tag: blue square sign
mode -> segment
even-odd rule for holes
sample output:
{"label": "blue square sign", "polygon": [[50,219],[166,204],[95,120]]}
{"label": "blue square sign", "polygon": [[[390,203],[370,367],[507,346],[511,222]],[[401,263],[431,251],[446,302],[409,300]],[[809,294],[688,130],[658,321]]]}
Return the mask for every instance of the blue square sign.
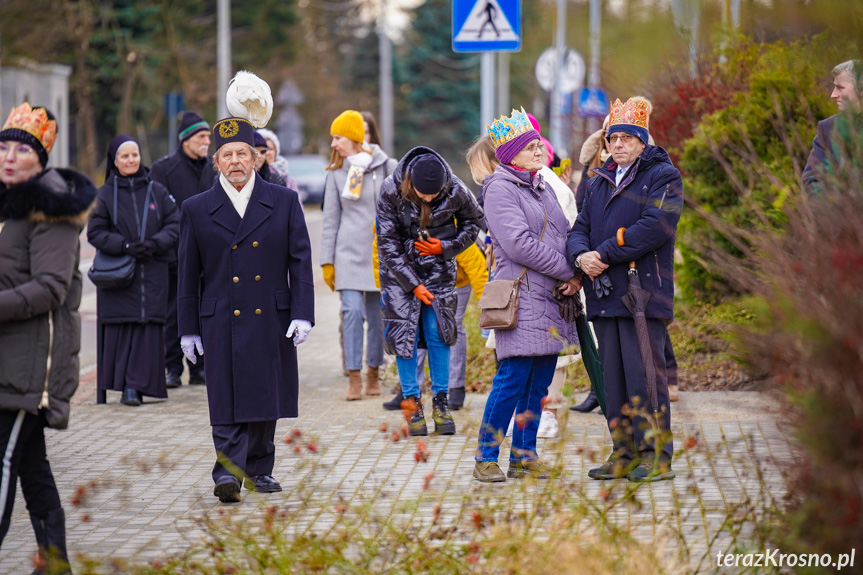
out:
{"label": "blue square sign", "polygon": [[491,51],[516,52],[521,49],[521,0],[453,0],[452,48],[454,52],[487,52]]}

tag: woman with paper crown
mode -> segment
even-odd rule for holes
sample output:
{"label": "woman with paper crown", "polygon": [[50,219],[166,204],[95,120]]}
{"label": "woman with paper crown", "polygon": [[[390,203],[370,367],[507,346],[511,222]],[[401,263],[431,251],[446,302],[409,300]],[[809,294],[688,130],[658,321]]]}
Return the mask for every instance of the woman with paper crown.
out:
{"label": "woman with paper crown", "polygon": [[427,434],[417,375],[417,347],[427,347],[433,394],[433,416],[436,434],[455,434],[455,425],[448,408],[450,348],[457,340],[456,318],[458,298],[456,292],[457,271],[455,258],[475,241],[480,229],[483,213],[472,194],[454,174],[443,158],[431,148],[415,147],[401,159],[393,174],[382,186],[377,218],[377,244],[380,263],[381,306],[387,352],[395,355],[404,400],[402,409],[408,413],[409,433],[414,436]]}
{"label": "woman with paper crown", "polygon": [[[541,401],[547,394],[554,372],[558,354],[567,346],[577,343],[574,323],[568,320],[577,312],[577,295],[580,285],[574,270],[566,260],[565,239],[569,226],[555,195],[537,172],[543,167],[540,135],[532,126],[524,111],[513,111],[512,116],[499,118],[487,128],[500,164],[484,183],[484,204],[497,264],[495,280],[519,281],[518,318],[516,328],[509,330],[495,330],[497,356],[501,364],[494,379],[481,424],[474,477],[482,482],[498,482],[527,475],[542,479],[550,477],[550,469],[540,459],[535,449]],[[504,475],[498,464],[499,446],[513,411],[518,414],[514,431],[508,473]]]}
{"label": "woman with paper crown", "polygon": [[108,290],[99,289],[97,301],[99,338],[98,359],[98,389],[122,392],[121,404],[136,406],[142,404],[142,395],[158,398],[167,398],[163,327],[167,316],[169,257],[176,251],[179,235],[179,209],[167,189],[150,178],[148,169],[142,165],[138,143],[128,136],[118,135],[110,144],[107,153],[107,174],[105,184],[100,188],[88,227],[88,241],[101,252],[114,257],[125,254],[135,258],[135,278],[128,287]]}
{"label": "woman with paper crown", "polygon": [[79,236],[96,193],[94,184],[82,174],[67,169],[45,169],[56,138],[57,122],[48,110],[25,103],[11,111],[0,132],[0,266],[0,440],[0,452],[5,454],[0,464],[0,546],[9,529],[18,477],[38,545],[39,557],[47,573],[70,573],[66,548],[64,512],[46,454],[44,428],[66,429],[69,421],[70,400],[78,386],[81,324],[78,312],[82,291],[82,278],[79,269]]}
{"label": "woman with paper crown", "polygon": [[332,152],[325,185],[321,261],[324,280],[331,289],[340,293],[343,327],[343,347],[345,364],[349,377],[349,388],[345,399],[349,401],[363,399],[362,377],[364,323],[366,327],[366,395],[377,396],[381,394],[378,371],[383,362],[383,326],[380,313],[380,291],[375,284],[372,260],[372,246],[376,207],[384,180],[395,171],[396,161],[390,158],[375,144],[364,145],[365,134],[362,115],[355,110],[347,110],[338,116],[331,124]]}

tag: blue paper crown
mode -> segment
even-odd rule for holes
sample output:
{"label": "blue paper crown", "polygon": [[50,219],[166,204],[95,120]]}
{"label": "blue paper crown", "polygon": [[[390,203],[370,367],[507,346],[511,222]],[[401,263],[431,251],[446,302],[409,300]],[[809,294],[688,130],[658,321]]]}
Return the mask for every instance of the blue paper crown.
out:
{"label": "blue paper crown", "polygon": [[489,136],[495,148],[497,148],[518,136],[534,129],[526,113],[522,106],[521,111],[513,109],[511,117],[502,116],[490,125],[486,125]]}

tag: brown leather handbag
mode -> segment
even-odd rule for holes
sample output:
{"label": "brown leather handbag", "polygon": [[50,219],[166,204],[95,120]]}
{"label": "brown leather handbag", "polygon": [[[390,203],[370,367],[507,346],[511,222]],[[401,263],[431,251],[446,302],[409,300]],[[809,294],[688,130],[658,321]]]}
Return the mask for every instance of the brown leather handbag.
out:
{"label": "brown leather handbag", "polygon": [[[487,283],[483,289],[483,294],[479,301],[478,306],[481,311],[479,324],[482,329],[492,329],[502,331],[514,329],[517,325],[518,319],[518,308],[519,288],[528,271],[527,266],[523,266],[520,274],[516,280],[494,280]],[[548,215],[546,210],[544,224],[539,239],[542,243],[547,226]]]}

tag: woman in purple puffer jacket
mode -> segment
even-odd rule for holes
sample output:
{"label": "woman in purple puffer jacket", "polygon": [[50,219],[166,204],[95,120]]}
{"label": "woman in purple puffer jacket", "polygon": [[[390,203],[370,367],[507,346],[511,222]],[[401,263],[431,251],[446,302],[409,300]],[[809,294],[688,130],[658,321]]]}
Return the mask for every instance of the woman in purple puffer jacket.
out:
{"label": "woman in purple puffer jacket", "polygon": [[575,324],[565,321],[552,291],[557,286],[563,296],[575,296],[580,288],[580,279],[566,259],[567,221],[553,191],[536,172],[542,168],[542,150],[539,133],[534,130],[523,110],[494,122],[488,130],[495,147],[495,155],[501,163],[483,184],[486,221],[490,231],[497,263],[495,279],[517,280],[526,265],[527,273],[519,288],[518,326],[511,330],[495,330],[497,356],[502,361],[495,376],[480,430],[474,477],[483,482],[497,482],[507,480],[498,465],[499,447],[509,420],[515,410],[518,424],[513,432],[508,477],[515,478],[527,475],[542,479],[550,477],[549,468],[540,461],[535,449],[541,401],[547,394],[559,353],[570,344],[577,344]]}

